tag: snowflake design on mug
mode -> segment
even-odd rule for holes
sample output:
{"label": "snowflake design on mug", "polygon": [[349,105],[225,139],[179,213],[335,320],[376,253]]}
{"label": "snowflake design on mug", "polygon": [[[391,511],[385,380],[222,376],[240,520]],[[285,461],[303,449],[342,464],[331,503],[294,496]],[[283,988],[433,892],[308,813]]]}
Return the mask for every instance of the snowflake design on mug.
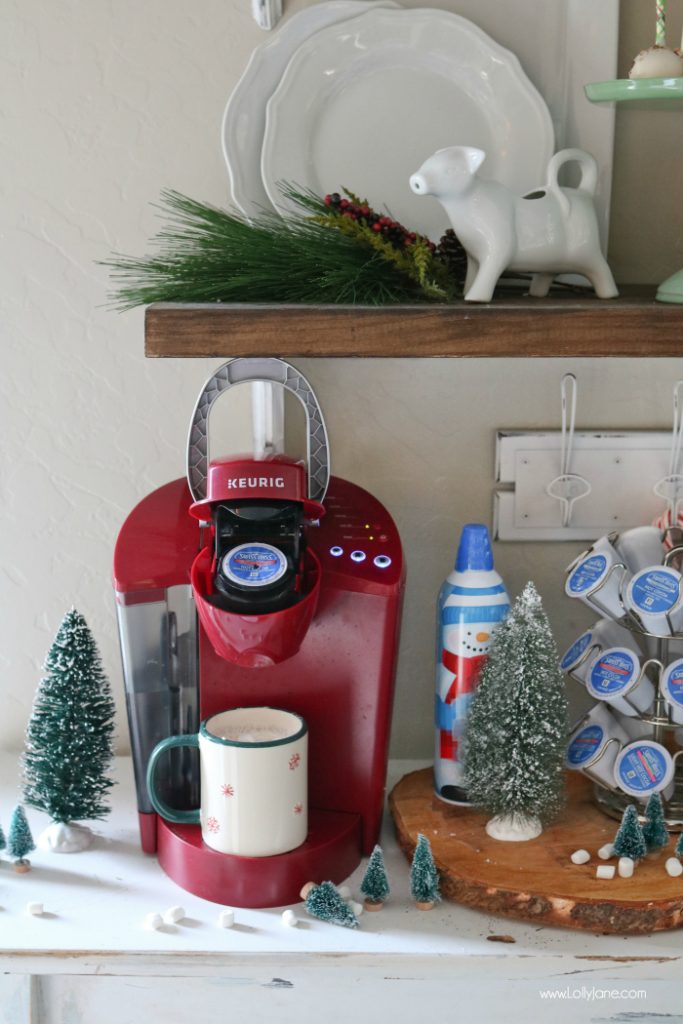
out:
{"label": "snowflake design on mug", "polygon": [[212,816],[207,819],[206,826],[208,832],[215,833],[219,832],[220,826],[218,820]]}
{"label": "snowflake design on mug", "polygon": [[290,770],[294,770],[298,768],[301,762],[301,756],[298,752],[291,755],[288,763]]}
{"label": "snowflake design on mug", "polygon": [[234,787],[230,784],[222,784],[221,789],[221,795],[231,797],[234,795]]}
{"label": "snowflake design on mug", "polygon": [[296,815],[298,815],[302,814],[303,810],[303,805],[300,803],[296,803],[293,810]]}

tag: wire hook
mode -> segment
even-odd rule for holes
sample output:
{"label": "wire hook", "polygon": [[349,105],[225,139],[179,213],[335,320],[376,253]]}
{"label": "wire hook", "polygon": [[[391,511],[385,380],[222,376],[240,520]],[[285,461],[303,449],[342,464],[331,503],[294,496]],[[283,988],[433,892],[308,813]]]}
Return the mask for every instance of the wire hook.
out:
{"label": "wire hook", "polygon": [[560,387],[561,403],[561,436],[560,475],[553,479],[546,488],[546,494],[562,503],[562,526],[567,528],[570,524],[573,506],[575,502],[591,493],[591,485],[584,477],[570,472],[573,450],[578,388],[576,376],[569,372],[562,376]]}
{"label": "wire hook", "polygon": [[683,412],[681,400],[681,395],[683,388],[683,380],[679,379],[674,386],[673,393],[673,407],[672,436],[668,475],[661,479],[654,487],[654,494],[667,500],[666,527],[672,528],[678,525],[680,504],[683,499],[679,499],[679,494],[683,485],[683,476],[678,472],[683,441]]}

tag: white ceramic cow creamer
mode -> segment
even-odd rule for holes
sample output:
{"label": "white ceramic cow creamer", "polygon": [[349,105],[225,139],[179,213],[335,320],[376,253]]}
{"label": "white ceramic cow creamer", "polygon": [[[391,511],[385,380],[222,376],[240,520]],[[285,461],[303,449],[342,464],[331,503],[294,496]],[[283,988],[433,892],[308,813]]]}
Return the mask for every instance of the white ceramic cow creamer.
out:
{"label": "white ceramic cow creamer", "polygon": [[[464,297],[466,301],[487,302],[491,300],[498,279],[504,271],[533,273],[530,295],[541,297],[546,295],[555,276],[562,273],[576,273],[587,276],[599,298],[615,298],[618,293],[611,271],[601,251],[598,227],[593,200],[597,182],[597,163],[591,155],[579,149],[566,149],[555,154],[548,163],[547,184],[522,196],[517,196],[501,183],[480,178],[477,173],[487,155],[480,149],[467,146],[454,146],[434,152],[410,179],[410,188],[418,195],[433,195],[444,208],[455,232],[467,252],[468,262]],[[558,184],[558,173],[563,164],[573,161],[581,166],[581,180],[576,188],[563,187]]]}

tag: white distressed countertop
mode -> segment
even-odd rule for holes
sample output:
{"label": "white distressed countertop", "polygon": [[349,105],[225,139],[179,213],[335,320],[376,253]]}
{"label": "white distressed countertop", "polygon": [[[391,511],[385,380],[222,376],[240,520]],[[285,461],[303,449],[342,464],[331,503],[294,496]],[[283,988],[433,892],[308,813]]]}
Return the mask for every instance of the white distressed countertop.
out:
{"label": "white distressed countertop", "polygon": [[[421,957],[491,957],[491,966],[508,957],[677,958],[683,953],[683,931],[669,931],[641,937],[604,936],[528,925],[504,918],[485,915],[446,901],[430,912],[417,911],[408,896],[409,865],[396,846],[390,816],[385,814],[382,842],[392,893],[382,913],[362,914],[357,931],[326,924],[306,916],[302,904],[292,905],[300,920],[299,928],[286,928],[281,922],[281,909],[236,909],[236,927],[228,930],[216,926],[220,907],[183,891],[161,871],[155,858],[142,853],[139,846],[131,761],[125,757],[117,761],[112,815],[97,825],[98,841],[89,851],[65,856],[36,850],[31,856],[32,871],[16,875],[5,855],[0,862],[0,954],[5,970],[16,957],[51,971],[77,971],[87,962],[112,954],[191,956],[202,954],[262,955],[313,954],[376,954]],[[0,754],[0,822],[7,833],[11,811],[17,800],[17,755]],[[150,932],[143,925],[147,913],[160,911],[181,903],[188,916],[179,924]],[[423,762],[393,762],[390,771],[390,786],[406,772],[423,766]],[[28,815],[35,837],[47,823],[45,815],[29,810]],[[30,900],[43,902],[46,913],[41,918],[28,915],[26,905]],[[361,866],[348,881],[355,898],[365,865]],[[488,941],[488,937],[505,933],[516,940],[509,944]]]}

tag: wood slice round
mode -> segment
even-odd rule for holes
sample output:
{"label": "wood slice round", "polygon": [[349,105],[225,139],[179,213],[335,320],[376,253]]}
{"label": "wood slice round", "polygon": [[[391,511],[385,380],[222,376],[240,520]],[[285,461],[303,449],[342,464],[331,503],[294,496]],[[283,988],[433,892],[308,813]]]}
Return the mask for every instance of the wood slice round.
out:
{"label": "wood slice round", "polygon": [[[568,773],[568,803],[558,822],[548,826],[538,838],[525,842],[503,842],[492,839],[484,830],[489,816],[468,807],[449,806],[434,795],[431,768],[405,775],[390,794],[389,801],[399,845],[408,858],[412,858],[419,832],[428,838],[441,876],[441,896],[479,910],[539,923],[603,933],[644,933],[673,928],[683,925],[683,877],[671,878],[665,870],[665,860],[674,854],[674,842],[658,854],[650,855],[638,865],[632,878],[596,879],[596,866],[606,863],[617,864],[616,857],[607,863],[597,857],[598,848],[613,840],[617,825],[593,805],[591,783],[577,772]],[[570,861],[571,853],[584,847],[592,855],[589,863],[577,866]]]}

